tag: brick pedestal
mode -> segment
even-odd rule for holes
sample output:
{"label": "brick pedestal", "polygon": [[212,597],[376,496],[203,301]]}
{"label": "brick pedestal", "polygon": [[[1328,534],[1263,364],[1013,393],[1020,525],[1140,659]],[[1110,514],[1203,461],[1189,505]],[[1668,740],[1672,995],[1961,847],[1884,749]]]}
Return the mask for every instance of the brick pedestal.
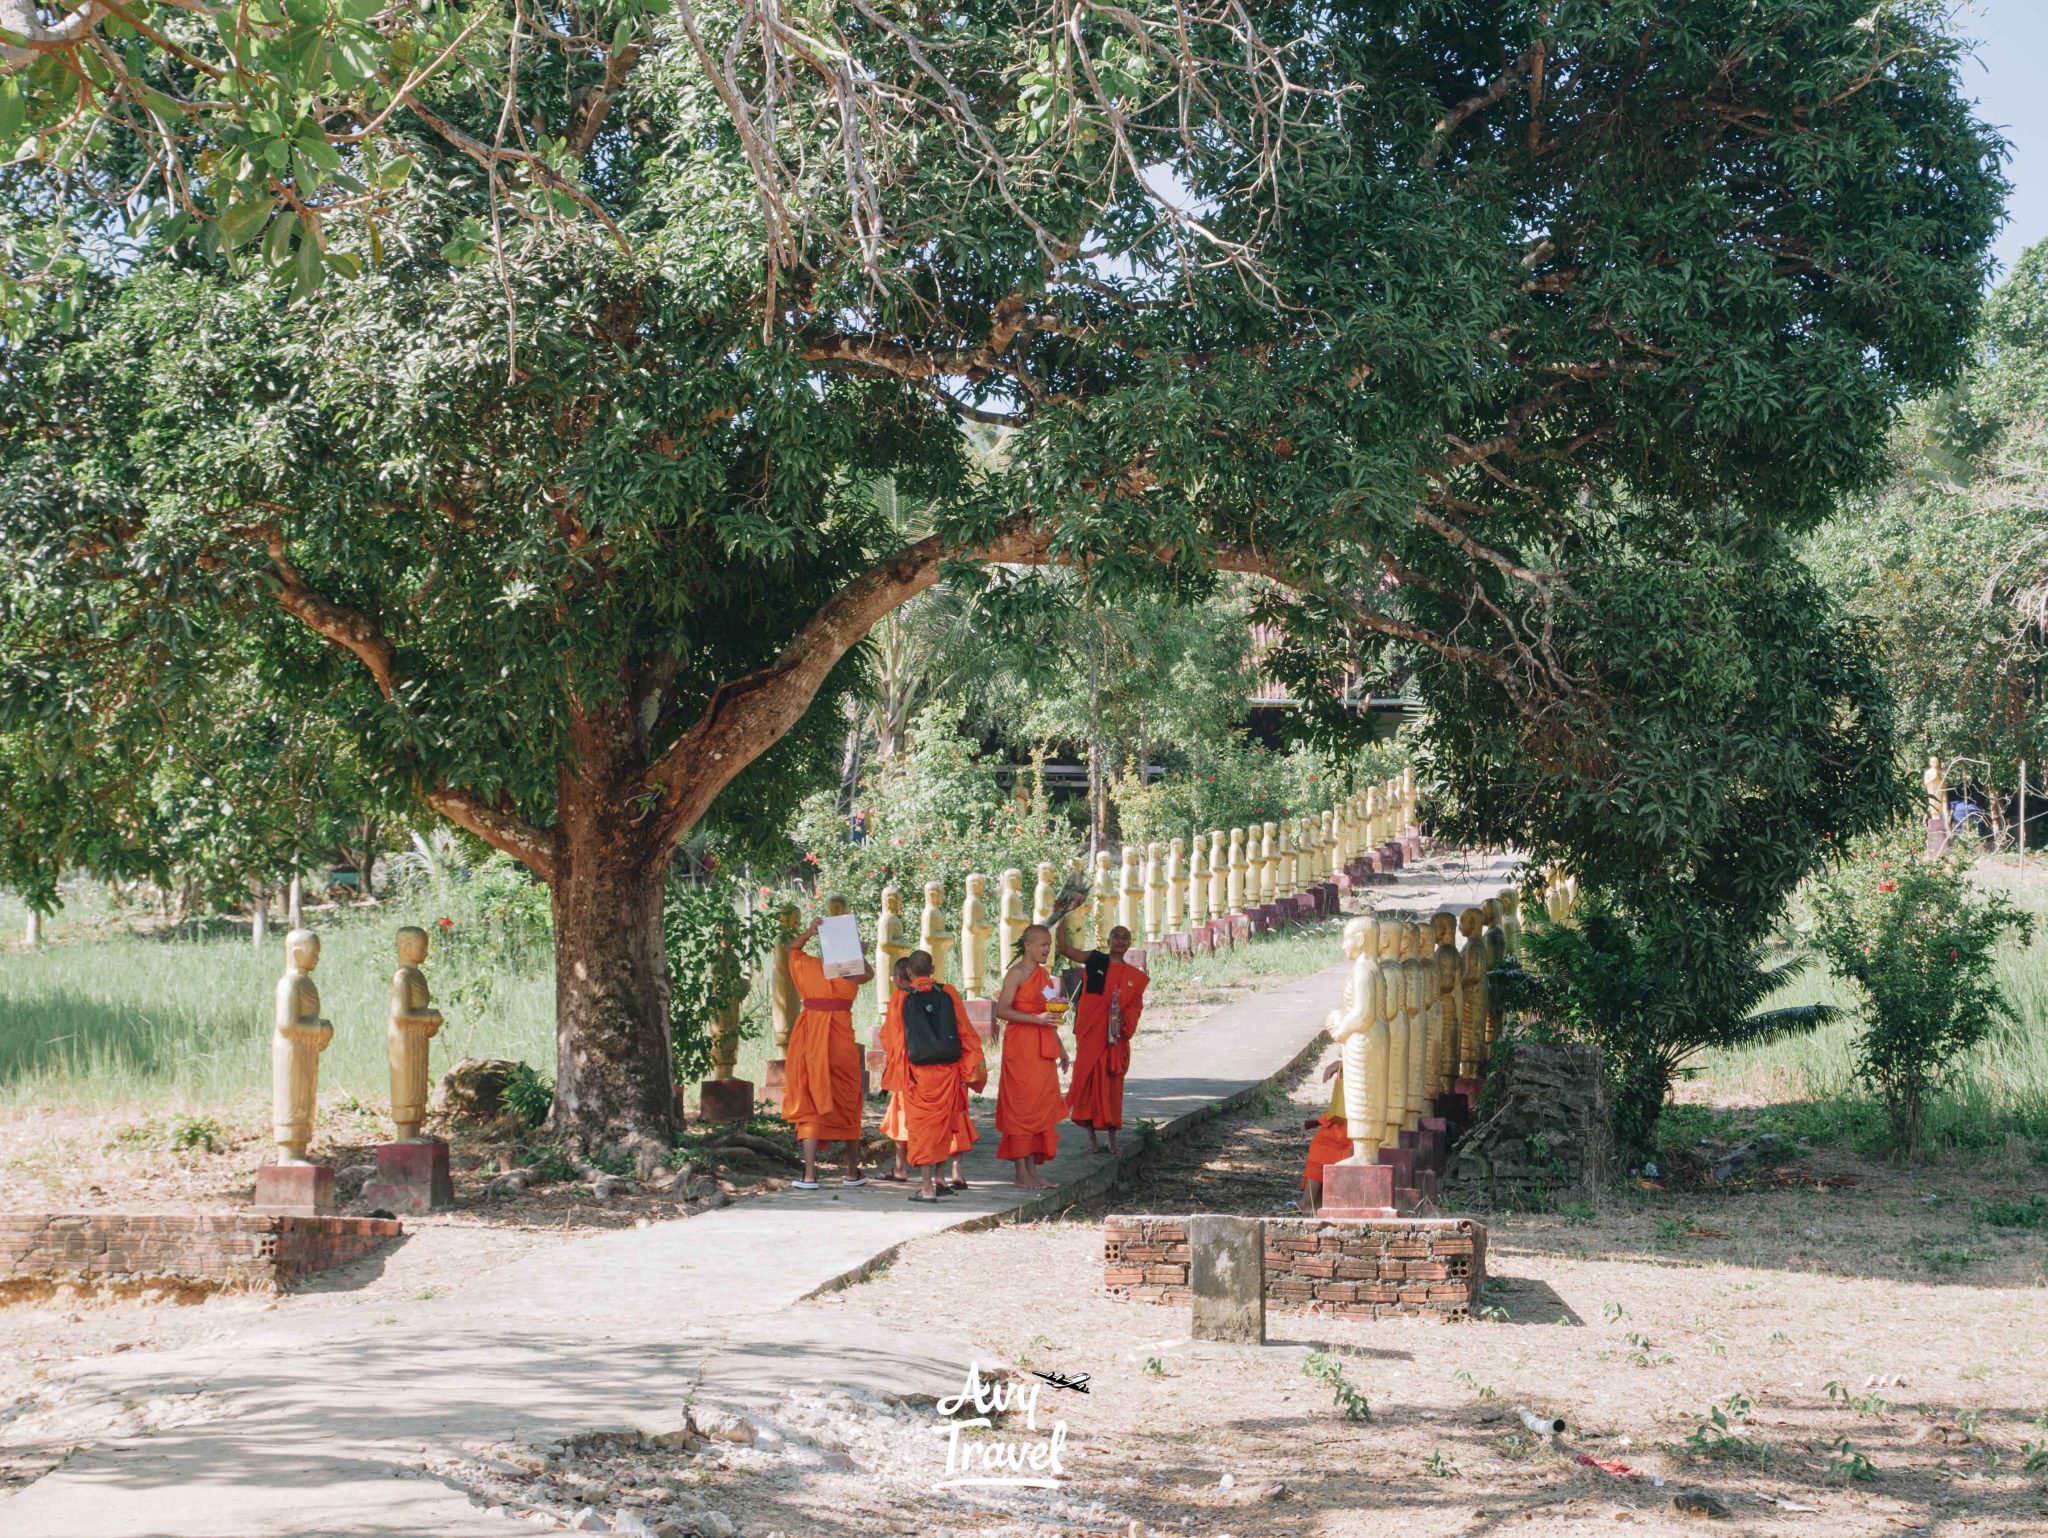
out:
{"label": "brick pedestal", "polygon": [[743,1124],[752,1119],[755,1103],[755,1087],[751,1081],[740,1079],[703,1080],[699,1090],[699,1122],[722,1125]]}
{"label": "brick pedestal", "polygon": [[965,1001],[968,1019],[985,1038],[987,1033],[995,1023],[994,1004],[993,1000],[970,999]]}
{"label": "brick pedestal", "polygon": [[864,1062],[866,1071],[877,1080],[886,1069],[886,1051],[879,1047],[866,1048]]}
{"label": "brick pedestal", "polygon": [[1435,1117],[1444,1121],[1449,1126],[1462,1127],[1469,1124],[1470,1108],[1467,1098],[1462,1093],[1452,1092],[1435,1097],[1432,1104]]}
{"label": "brick pedestal", "polygon": [[764,1098],[779,1099],[786,1083],[786,1059],[769,1059],[765,1065],[761,1091]]}
{"label": "brick pedestal", "polygon": [[[1264,1290],[1267,1309],[1308,1310],[1347,1317],[1429,1316],[1470,1320],[1484,1291],[1486,1230],[1466,1219],[1327,1219],[1317,1218],[1250,1220],[1262,1229]],[[1191,1303],[1192,1220],[1184,1217],[1112,1216],[1104,1221],[1104,1286],[1111,1299],[1168,1304]]]}
{"label": "brick pedestal", "polygon": [[1412,1188],[1414,1184],[1414,1151],[1411,1147],[1383,1146],[1379,1151],[1379,1162],[1392,1170],[1395,1188]]}
{"label": "brick pedestal", "polygon": [[1385,1218],[1395,1216],[1393,1171],[1389,1166],[1377,1163],[1356,1163],[1347,1160],[1325,1165],[1322,1197],[1317,1216],[1331,1218]]}
{"label": "brick pedestal", "polygon": [[334,1213],[334,1170],[325,1165],[271,1165],[259,1168],[251,1211],[258,1214],[312,1217]]}
{"label": "brick pedestal", "polygon": [[398,1216],[445,1210],[454,1206],[454,1194],[449,1171],[449,1153],[447,1145],[439,1140],[421,1143],[386,1143],[377,1147],[377,1176],[363,1187],[362,1198],[368,1208],[384,1210]]}
{"label": "brick pedestal", "polygon": [[1468,1107],[1477,1106],[1481,1083],[1478,1078],[1461,1077],[1454,1081],[1454,1093],[1464,1098]]}

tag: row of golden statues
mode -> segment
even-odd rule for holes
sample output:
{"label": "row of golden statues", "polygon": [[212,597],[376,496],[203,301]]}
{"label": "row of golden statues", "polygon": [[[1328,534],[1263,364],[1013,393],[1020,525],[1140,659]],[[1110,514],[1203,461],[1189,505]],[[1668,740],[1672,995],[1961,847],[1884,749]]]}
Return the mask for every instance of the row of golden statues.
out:
{"label": "row of golden statues", "polygon": [[[1120,859],[1100,850],[1091,867],[1077,854],[1065,876],[1054,862],[1040,862],[1027,903],[1024,872],[1008,869],[998,877],[992,899],[986,874],[968,874],[955,925],[948,911],[945,883],[927,882],[914,931],[899,888],[884,888],[874,930],[878,961],[874,1008],[877,1025],[888,1016],[894,963],[917,947],[933,955],[940,979],[957,981],[966,998],[989,999],[1029,925],[1053,922],[1063,889],[1085,885],[1090,897],[1063,918],[1064,940],[1075,949],[1105,946],[1110,929],[1123,926],[1138,942],[1155,944],[1217,919],[1295,898],[1308,888],[1337,879],[1356,859],[1402,838],[1414,825],[1416,794],[1411,770],[1357,792],[1317,814],[1123,848]],[[778,947],[772,974],[771,1021],[776,1054],[780,1057],[801,1006]],[[714,1053],[714,1076],[729,1076],[737,1045],[722,1031]],[[793,906],[782,915],[792,935],[800,926]],[[846,912],[844,901],[831,899],[827,911]]]}

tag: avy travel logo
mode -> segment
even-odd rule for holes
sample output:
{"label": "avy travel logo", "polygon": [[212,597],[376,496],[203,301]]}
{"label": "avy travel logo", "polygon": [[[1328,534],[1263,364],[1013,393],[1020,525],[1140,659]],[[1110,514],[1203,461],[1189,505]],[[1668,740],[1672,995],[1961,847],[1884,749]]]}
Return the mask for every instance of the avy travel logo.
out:
{"label": "avy travel logo", "polygon": [[[936,1412],[948,1422],[934,1429],[947,1438],[946,1476],[933,1488],[986,1487],[1057,1488],[1063,1474],[1062,1451],[1068,1435],[1065,1420],[1052,1419],[1049,1432],[1041,1432],[1039,1420],[1040,1383],[1027,1384],[1002,1378],[984,1379],[976,1363],[971,1363],[962,1392],[938,1401]],[[976,1429],[993,1431],[997,1416],[1023,1416],[1023,1436],[965,1438],[962,1433]],[[1087,1392],[1088,1375],[1034,1374],[1057,1387]]]}

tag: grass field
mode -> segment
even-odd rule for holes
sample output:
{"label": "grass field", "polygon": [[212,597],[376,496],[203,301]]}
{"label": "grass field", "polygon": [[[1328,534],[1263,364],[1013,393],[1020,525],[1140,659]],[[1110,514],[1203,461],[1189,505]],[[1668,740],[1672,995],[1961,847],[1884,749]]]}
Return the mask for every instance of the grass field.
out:
{"label": "grass field", "polygon": [[[283,966],[283,929],[275,925],[261,953],[250,944],[246,926],[189,937],[138,933],[82,893],[38,950],[0,952],[0,1107],[32,1103],[212,1109],[269,1094],[272,997]],[[316,979],[336,1036],[321,1060],[322,1098],[352,1095],[373,1106],[386,1100],[385,1030],[395,928],[418,923],[438,936],[426,970],[445,1022],[432,1057],[437,1072],[464,1056],[518,1058],[551,1073],[555,1061],[553,967],[543,945],[495,933],[456,890],[308,913],[324,944]],[[1158,954],[1148,1028],[1165,1032],[1267,981],[1297,976],[1342,959],[1337,928],[1329,923],[1189,962]],[[764,1029],[742,1045],[739,1073],[758,1081],[769,1049]],[[21,933],[22,909],[0,899],[0,933],[12,940]],[[872,990],[864,990],[854,1017],[862,1041],[872,1036]],[[766,1019],[758,983],[750,1014]]]}

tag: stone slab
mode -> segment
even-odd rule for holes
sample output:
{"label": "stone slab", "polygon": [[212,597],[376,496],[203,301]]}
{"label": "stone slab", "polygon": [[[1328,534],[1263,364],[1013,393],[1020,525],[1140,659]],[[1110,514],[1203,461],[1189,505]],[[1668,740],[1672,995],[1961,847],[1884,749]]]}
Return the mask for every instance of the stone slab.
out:
{"label": "stone slab", "polygon": [[331,1215],[334,1211],[334,1171],[329,1165],[268,1165],[258,1169],[251,1211],[258,1214],[312,1217]]}
{"label": "stone slab", "polygon": [[1265,1338],[1264,1227],[1258,1218],[1200,1214],[1191,1216],[1187,1222],[1191,1254],[1192,1334],[1199,1339],[1245,1345],[1262,1344]]}
{"label": "stone slab", "polygon": [[368,1208],[388,1211],[397,1217],[450,1209],[455,1205],[447,1144],[437,1140],[423,1143],[385,1143],[377,1147],[377,1175],[363,1187],[362,1200]]}
{"label": "stone slab", "polygon": [[699,1088],[698,1114],[700,1122],[723,1125],[743,1124],[751,1120],[755,1106],[755,1087],[751,1081],[742,1079],[703,1080]]}

